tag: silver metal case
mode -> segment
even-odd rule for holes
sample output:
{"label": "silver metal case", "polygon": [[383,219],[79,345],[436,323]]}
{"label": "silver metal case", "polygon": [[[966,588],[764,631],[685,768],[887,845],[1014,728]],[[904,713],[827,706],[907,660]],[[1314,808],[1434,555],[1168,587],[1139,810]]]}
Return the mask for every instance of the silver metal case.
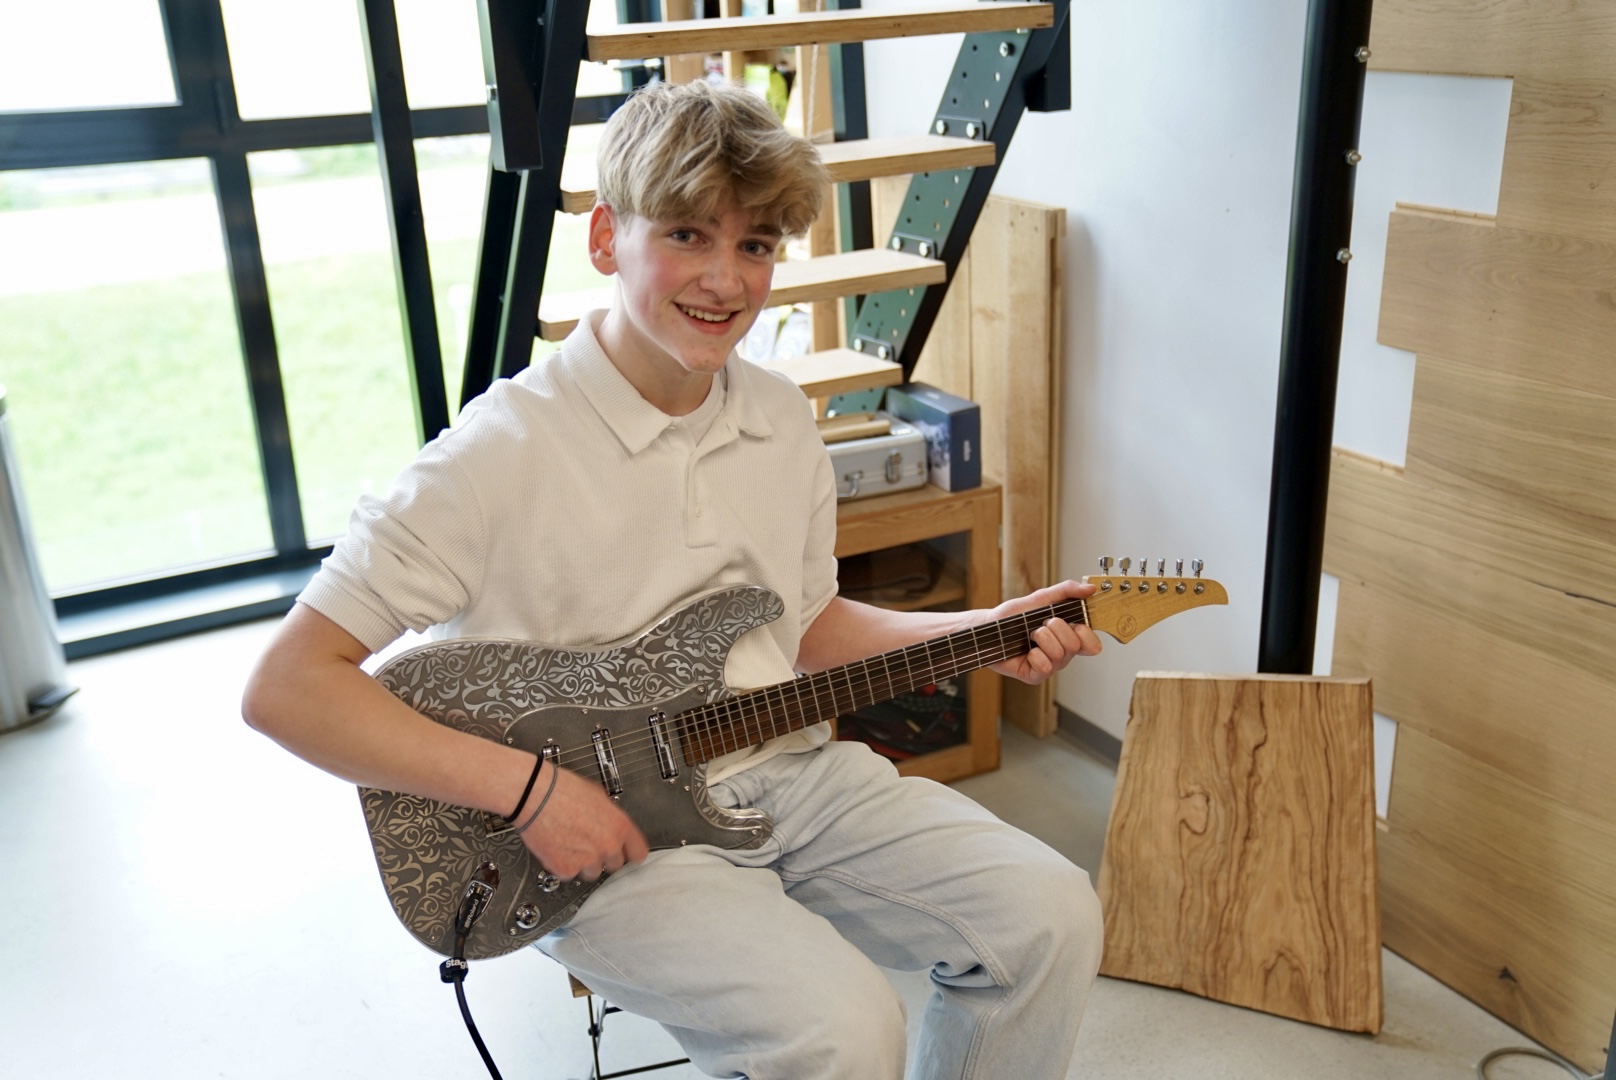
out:
{"label": "silver metal case", "polygon": [[923,486],[928,480],[927,449],[924,434],[912,425],[883,413],[878,414],[891,422],[890,434],[829,444],[828,448],[836,481],[838,500],[846,500],[890,493]]}

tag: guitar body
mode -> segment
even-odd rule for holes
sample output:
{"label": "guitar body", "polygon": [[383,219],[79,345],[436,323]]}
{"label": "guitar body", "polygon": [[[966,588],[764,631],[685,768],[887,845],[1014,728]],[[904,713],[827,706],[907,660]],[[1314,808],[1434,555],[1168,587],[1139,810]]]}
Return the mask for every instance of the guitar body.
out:
{"label": "guitar body", "polygon": [[[688,767],[679,724],[661,724],[666,752],[651,738],[649,722],[731,696],[723,680],[726,658],[738,637],[779,617],[784,608],[773,592],[756,586],[732,586],[700,596],[630,641],[594,649],[548,647],[501,640],[456,639],[419,647],[398,656],[375,673],[380,683],[411,707],[441,724],[538,754],[560,754],[559,764],[613,786],[593,748],[605,731],[618,790],[614,797],[645,834],[652,849],[704,843],[726,848],[754,848],[770,836],[773,823],[759,810],[728,811],[712,804],[705,787],[705,766]],[[484,863],[497,867],[500,883],[487,914],[474,927],[465,952],[466,959],[490,958],[523,948],[567,922],[599,883],[561,881],[546,871],[497,815],[376,788],[360,788],[360,799],[381,876],[396,916],[418,941],[443,955],[453,955],[452,923],[466,885]],[[665,778],[662,762],[670,762],[677,774]]]}

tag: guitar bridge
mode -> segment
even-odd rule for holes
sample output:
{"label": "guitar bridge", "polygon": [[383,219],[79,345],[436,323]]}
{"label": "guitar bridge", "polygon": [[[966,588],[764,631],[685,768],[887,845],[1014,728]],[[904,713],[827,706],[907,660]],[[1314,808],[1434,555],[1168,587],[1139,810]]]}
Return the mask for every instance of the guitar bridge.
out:
{"label": "guitar bridge", "polygon": [[608,795],[614,798],[620,797],[623,790],[620,774],[612,748],[609,730],[597,727],[591,737],[601,781]]}
{"label": "guitar bridge", "polygon": [[661,776],[666,781],[672,782],[678,775],[667,730],[667,717],[664,711],[658,710],[649,717],[648,724],[652,738]]}

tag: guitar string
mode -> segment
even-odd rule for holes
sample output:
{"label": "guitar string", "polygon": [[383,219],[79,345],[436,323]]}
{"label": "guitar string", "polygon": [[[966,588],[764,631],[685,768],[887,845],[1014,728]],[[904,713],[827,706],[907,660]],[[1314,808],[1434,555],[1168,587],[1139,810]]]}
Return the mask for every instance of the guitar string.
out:
{"label": "guitar string", "polygon": [[[945,647],[953,674],[969,671],[1022,653],[1009,651],[1004,635],[1007,628],[1019,622],[1018,646],[1030,639],[1031,630],[1053,616],[1086,621],[1086,606],[1082,600],[1072,600],[971,627],[953,634],[857,661],[828,673],[822,689],[811,686],[817,677],[808,676],[695,707],[669,721],[684,719],[685,741],[727,753],[757,744],[749,739],[740,743],[732,733],[739,729],[743,738],[753,733],[765,739],[832,719],[841,714],[838,693],[857,707],[856,689],[871,686],[877,701],[889,699],[898,683],[891,678],[890,660],[897,657],[905,662],[905,683],[912,687],[935,681],[940,670],[935,653]],[[648,729],[612,739],[612,754],[621,783],[662,772],[655,736]],[[817,719],[779,731],[775,709],[766,704],[771,697],[784,707],[787,692],[795,696],[800,717],[804,689],[809,689]],[[588,745],[561,750],[559,763],[582,776],[599,769],[593,741]],[[926,683],[915,681],[913,659],[924,652]],[[857,669],[869,669],[878,661],[886,672],[885,680],[873,679],[867,670],[855,681]],[[969,635],[974,650],[962,656],[954,651],[954,644]],[[833,713],[826,717],[820,699],[828,696]],[[989,647],[988,636],[998,637],[997,648]],[[750,718],[745,714],[749,705],[754,707]]]}
{"label": "guitar string", "polygon": [[[1035,612],[1027,612],[991,623],[982,624],[946,637],[924,642],[843,666],[844,678],[839,682],[833,677],[813,692],[814,714],[822,719],[787,728],[787,732],[827,720],[820,699],[828,696],[835,716],[840,714],[839,693],[856,707],[857,697],[849,691],[868,685],[878,689],[873,700],[887,700],[897,684],[891,679],[888,658],[896,656],[905,660],[907,685],[915,686],[936,680],[938,669],[934,655],[942,646],[950,650],[950,667],[963,672],[1012,656],[1004,641],[1004,629],[1017,622],[1022,623],[1021,643],[1029,638]],[[688,742],[693,741],[728,752],[756,744],[750,740],[731,747],[734,736],[714,731],[733,732],[739,727],[744,735],[755,732],[762,740],[779,734],[774,708],[764,705],[754,709],[748,725],[747,705],[772,698],[783,707],[788,692],[796,696],[800,715],[804,685],[815,681],[812,675],[695,707],[671,719],[684,719]],[[655,736],[648,730],[612,739],[612,756],[617,761],[620,778],[626,778],[624,764],[657,757]],[[560,751],[562,765],[582,773],[597,762],[593,743]],[[959,656],[953,654],[953,642],[969,634],[977,648],[965,657],[969,666],[961,665]],[[885,681],[872,679],[866,671],[855,686],[854,670],[871,667],[878,660],[888,672]],[[912,658],[922,652],[927,654],[924,683],[914,679]],[[990,630],[1000,639],[998,650],[981,648]],[[1054,606],[1042,610],[1052,615],[1062,613]],[[1060,606],[1081,605],[1081,601],[1069,601]],[[759,718],[767,722],[770,731],[765,732]],[[1049,616],[1039,615],[1039,624]]]}
{"label": "guitar string", "polygon": [[[714,729],[752,729],[765,739],[781,733],[775,723],[775,709],[769,708],[754,709],[752,719],[764,718],[772,734],[763,732],[763,724],[746,725],[746,705],[774,696],[783,705],[786,692],[795,695],[801,713],[802,691],[818,677],[807,676],[695,707],[670,720],[686,719],[686,728],[694,733],[696,741],[723,745],[723,736],[714,737]],[[895,655],[905,659],[908,685],[915,686],[933,682],[939,669],[929,654],[924,683],[914,681],[912,656],[921,652],[932,653],[945,646],[952,652],[951,638],[968,634],[978,639],[996,628],[1003,650],[1003,626],[1021,621],[1025,630],[1023,640],[1030,634],[1032,611],[992,623],[980,624],[944,638],[935,639],[842,666],[843,678],[837,682],[836,672],[825,673],[833,677],[812,693],[815,714],[821,718],[808,724],[830,719],[823,714],[821,699],[829,697],[831,707],[841,713],[838,695],[849,700],[851,706],[856,707],[858,699],[849,691],[865,685],[879,686],[883,683],[866,677],[855,680],[854,671]],[[655,736],[648,730],[611,738],[613,754],[619,761],[636,757],[639,750],[655,751]],[[560,759],[567,768],[593,764],[596,757],[593,743],[561,750]],[[975,662],[995,651],[978,648],[968,659]],[[890,679],[890,670],[884,685],[889,692],[896,684]],[[951,656],[949,666],[959,668],[958,657]],[[1010,655],[1001,651],[990,663]],[[894,695],[888,692],[873,699],[884,700]],[[724,713],[733,714],[729,723],[724,723]],[[756,743],[749,741],[732,748],[737,749]],[[1042,610],[1055,614],[1054,606]]]}

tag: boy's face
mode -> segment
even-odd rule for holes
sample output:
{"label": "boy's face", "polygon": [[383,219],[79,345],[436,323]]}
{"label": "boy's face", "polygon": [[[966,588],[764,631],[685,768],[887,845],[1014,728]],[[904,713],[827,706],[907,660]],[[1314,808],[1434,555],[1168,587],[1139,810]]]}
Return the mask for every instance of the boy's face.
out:
{"label": "boy's face", "polygon": [[721,369],[731,351],[752,326],[769,297],[777,249],[782,239],[778,229],[755,221],[746,210],[723,207],[714,216],[654,221],[598,204],[590,222],[590,256],[597,271],[618,276],[619,298],[602,333],[612,339],[607,352],[644,394],[637,373],[662,382],[678,382],[688,375],[710,375]]}

